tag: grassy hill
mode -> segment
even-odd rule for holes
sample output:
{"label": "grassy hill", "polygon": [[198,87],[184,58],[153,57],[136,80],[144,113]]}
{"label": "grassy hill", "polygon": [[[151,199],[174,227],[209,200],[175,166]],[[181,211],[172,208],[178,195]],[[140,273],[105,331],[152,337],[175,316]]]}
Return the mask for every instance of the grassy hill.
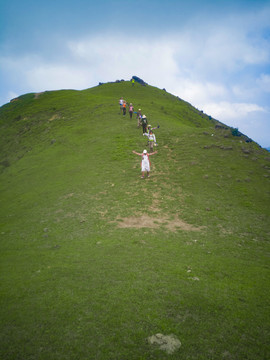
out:
{"label": "grassy hill", "polygon": [[[0,264],[0,356],[1,360],[24,359],[136,360],[141,359],[270,359],[269,342],[269,153],[254,142],[245,143],[245,136],[233,136],[231,129],[199,111],[186,102],[154,87],[121,82],[106,84],[82,91],[66,90],[24,95],[0,108],[0,143],[1,147],[0,202],[1,227]],[[145,113],[152,126],[161,125],[155,132],[158,144],[158,154],[151,157],[152,165],[151,178],[140,179],[140,158],[131,151],[141,152],[146,146],[146,140],[134,119],[120,115],[118,101],[121,96]],[[149,337],[158,333],[175,336],[182,343],[180,348],[166,351],[148,341]]]}

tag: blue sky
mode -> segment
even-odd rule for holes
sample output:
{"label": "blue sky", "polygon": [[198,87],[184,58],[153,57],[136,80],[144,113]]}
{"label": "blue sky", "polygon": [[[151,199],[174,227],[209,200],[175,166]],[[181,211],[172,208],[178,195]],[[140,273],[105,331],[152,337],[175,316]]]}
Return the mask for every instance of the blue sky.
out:
{"label": "blue sky", "polygon": [[197,108],[227,124],[236,127],[264,147],[270,146],[270,1],[256,0],[226,0],[201,1],[195,0],[128,0],[124,1],[56,0],[41,1],[37,0],[0,0],[0,106],[17,96],[30,92],[39,92],[47,90],[70,89],[79,90],[95,86],[100,82],[114,81],[118,79],[129,80],[133,75],[137,75],[151,85],[163,88],[189,102]]}

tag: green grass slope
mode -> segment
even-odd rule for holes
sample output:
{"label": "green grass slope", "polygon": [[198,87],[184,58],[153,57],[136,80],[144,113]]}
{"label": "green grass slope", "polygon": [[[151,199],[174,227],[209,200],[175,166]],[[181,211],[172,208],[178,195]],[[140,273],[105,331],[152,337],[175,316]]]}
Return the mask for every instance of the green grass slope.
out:
{"label": "green grass slope", "polygon": [[[269,359],[269,153],[253,142],[247,144],[242,137],[232,136],[230,129],[215,126],[220,124],[194,108],[188,103],[154,87],[122,82],[106,84],[82,91],[65,90],[23,95],[0,109],[0,169],[0,245],[0,356],[1,360],[42,359],[118,360],[123,359]],[[155,132],[158,144],[158,153],[152,157],[151,178],[140,180],[140,158],[131,151],[141,152],[146,146],[146,141],[134,118],[124,117],[119,113],[118,99],[122,96],[147,115],[152,126],[161,125]],[[157,333],[177,336],[182,346],[169,353],[146,340]]]}

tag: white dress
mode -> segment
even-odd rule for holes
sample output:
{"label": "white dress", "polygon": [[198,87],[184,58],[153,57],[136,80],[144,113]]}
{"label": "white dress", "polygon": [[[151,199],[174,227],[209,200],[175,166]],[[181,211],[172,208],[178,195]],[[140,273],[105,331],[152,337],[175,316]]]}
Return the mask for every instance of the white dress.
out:
{"label": "white dress", "polygon": [[143,154],[142,156],[141,167],[141,171],[148,171],[149,173],[150,169],[150,165],[149,156],[148,154]]}

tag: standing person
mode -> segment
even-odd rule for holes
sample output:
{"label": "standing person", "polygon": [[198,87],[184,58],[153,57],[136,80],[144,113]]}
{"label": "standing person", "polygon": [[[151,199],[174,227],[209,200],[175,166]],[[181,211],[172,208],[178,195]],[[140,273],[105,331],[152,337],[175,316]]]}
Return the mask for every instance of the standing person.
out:
{"label": "standing person", "polygon": [[149,149],[151,153],[153,151],[153,147],[157,145],[156,142],[156,138],[154,133],[150,130],[149,133],[144,133],[143,135],[147,136],[148,138]]}
{"label": "standing person", "polygon": [[127,105],[125,100],[123,103],[123,115],[126,115],[126,107]]}
{"label": "standing person", "polygon": [[157,151],[154,152],[150,154],[147,153],[147,150],[144,150],[143,153],[138,153],[134,151],[131,151],[135,154],[142,157],[141,166],[141,178],[144,178],[145,174],[145,172],[147,173],[147,177],[151,176],[150,175],[150,163],[149,156],[153,155],[157,153]]}
{"label": "standing person", "polygon": [[142,128],[143,132],[143,134],[147,132],[147,123],[148,123],[147,119],[145,115],[143,115],[141,119]]}
{"label": "standing person", "polygon": [[134,78],[132,78],[132,82],[131,80],[132,84],[133,87],[135,83],[135,82]]}
{"label": "standing person", "polygon": [[130,119],[132,119],[132,115],[133,115],[134,108],[132,104],[133,103],[130,103],[129,108]]}
{"label": "standing person", "polygon": [[119,101],[120,109],[120,111],[121,113],[123,109],[123,105],[124,101],[122,96]]}
{"label": "standing person", "polygon": [[141,125],[141,117],[142,119],[141,109],[139,109],[137,113],[137,118],[136,116],[137,122],[138,129]]}

